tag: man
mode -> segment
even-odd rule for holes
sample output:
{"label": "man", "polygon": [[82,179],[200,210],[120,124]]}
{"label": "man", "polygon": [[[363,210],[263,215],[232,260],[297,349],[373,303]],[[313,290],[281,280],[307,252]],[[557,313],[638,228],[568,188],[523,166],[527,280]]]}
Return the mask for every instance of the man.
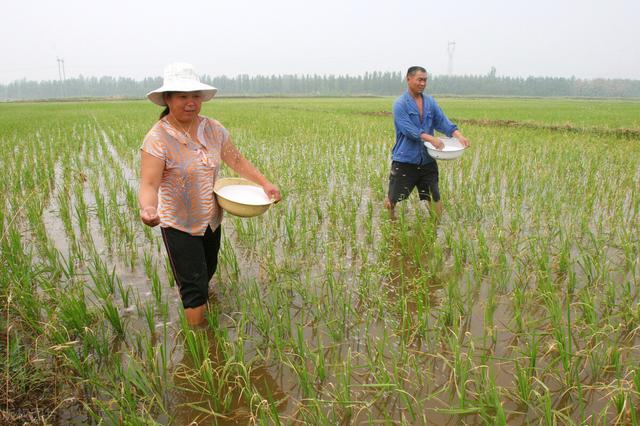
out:
{"label": "man", "polygon": [[396,132],[396,142],[392,151],[392,159],[388,195],[385,201],[385,206],[388,210],[391,218],[395,217],[394,209],[397,202],[406,199],[415,187],[417,187],[420,200],[428,201],[430,210],[439,218],[443,209],[438,186],[438,167],[435,159],[429,155],[423,142],[429,142],[437,149],[442,149],[445,145],[440,139],[434,136],[434,129],[450,137],[456,137],[465,147],[469,146],[469,142],[458,129],[445,115],[433,98],[423,93],[427,83],[427,72],[423,67],[413,66],[408,69],[406,77],[408,90],[395,101],[393,107],[394,124]]}

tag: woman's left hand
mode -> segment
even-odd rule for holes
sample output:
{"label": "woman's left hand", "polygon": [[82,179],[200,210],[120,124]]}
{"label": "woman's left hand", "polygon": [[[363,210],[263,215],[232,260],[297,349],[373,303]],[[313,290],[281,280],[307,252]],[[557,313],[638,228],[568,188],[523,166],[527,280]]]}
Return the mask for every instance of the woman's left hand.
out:
{"label": "woman's left hand", "polygon": [[267,195],[270,199],[274,201],[274,203],[278,203],[281,199],[281,195],[279,190],[277,186],[269,182],[268,182],[263,185],[263,190]]}

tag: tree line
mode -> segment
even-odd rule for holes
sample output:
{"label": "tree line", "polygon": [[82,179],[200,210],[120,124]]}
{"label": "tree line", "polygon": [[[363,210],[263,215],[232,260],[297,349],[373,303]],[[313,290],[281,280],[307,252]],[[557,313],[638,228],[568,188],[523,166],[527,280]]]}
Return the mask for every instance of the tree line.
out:
{"label": "tree line", "polygon": [[[244,74],[233,77],[223,76],[203,76],[201,81],[219,88],[219,95],[226,96],[388,96],[397,95],[406,89],[403,72],[372,72],[361,75],[258,75],[252,76]],[[489,74],[482,75],[446,76],[430,76],[427,92],[432,94],[466,96],[506,96],[569,97],[640,98],[640,80],[616,79],[587,79],[548,77],[529,77],[525,78],[496,76],[494,68]],[[82,76],[60,80],[35,81],[23,79],[0,86],[0,100],[31,100],[93,98],[141,98],[148,92],[162,86],[162,77],[139,79],[119,77],[86,77]]]}

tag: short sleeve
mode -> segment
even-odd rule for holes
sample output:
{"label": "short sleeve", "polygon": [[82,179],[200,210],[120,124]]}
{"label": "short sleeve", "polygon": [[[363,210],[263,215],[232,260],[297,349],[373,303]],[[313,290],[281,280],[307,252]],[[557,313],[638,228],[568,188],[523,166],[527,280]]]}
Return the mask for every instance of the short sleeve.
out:
{"label": "short sleeve", "polygon": [[148,132],[143,141],[141,148],[141,150],[153,156],[162,160],[166,160],[166,138],[156,126],[150,131]]}
{"label": "short sleeve", "polygon": [[223,148],[229,139],[229,133],[227,129],[221,125],[220,124],[220,129],[222,142],[222,146]]}
{"label": "short sleeve", "polygon": [[223,148],[228,141],[230,137],[229,131],[216,120],[214,119],[209,119],[210,124],[212,129],[215,136],[215,140],[220,141],[220,147]]}

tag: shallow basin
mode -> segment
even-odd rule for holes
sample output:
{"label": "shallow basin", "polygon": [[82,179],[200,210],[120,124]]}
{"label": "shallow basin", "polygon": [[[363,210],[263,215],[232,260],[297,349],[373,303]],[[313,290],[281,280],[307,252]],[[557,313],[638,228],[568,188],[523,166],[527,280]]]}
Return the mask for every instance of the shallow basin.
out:
{"label": "shallow basin", "polygon": [[451,138],[440,138],[444,144],[444,148],[441,150],[436,149],[432,144],[428,142],[424,142],[424,144],[427,149],[430,156],[436,159],[441,160],[450,160],[455,159],[461,156],[464,152],[466,148],[461,144],[457,138],[453,137]]}
{"label": "shallow basin", "polygon": [[216,181],[214,188],[214,192],[221,207],[227,212],[236,216],[243,217],[254,217],[263,214],[273,203],[263,190],[261,186],[243,178],[224,178]]}

